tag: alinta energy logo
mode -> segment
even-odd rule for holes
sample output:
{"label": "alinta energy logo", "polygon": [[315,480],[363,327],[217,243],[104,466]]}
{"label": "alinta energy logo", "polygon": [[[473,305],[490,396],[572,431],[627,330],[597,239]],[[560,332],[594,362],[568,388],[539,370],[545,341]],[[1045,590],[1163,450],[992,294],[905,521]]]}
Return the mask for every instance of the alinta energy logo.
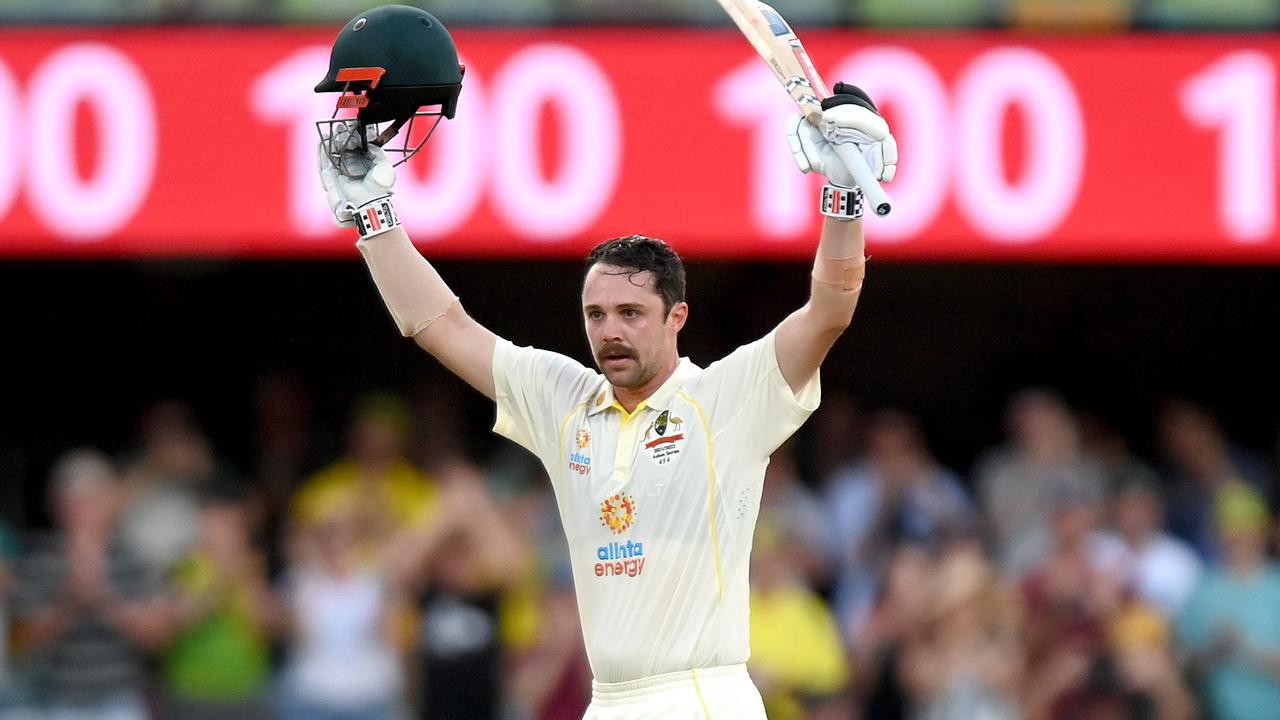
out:
{"label": "alinta energy logo", "polygon": [[570,454],[568,467],[572,471],[584,476],[591,471],[591,458],[588,450],[591,440],[590,432],[585,428],[577,430],[574,442],[577,450]]}
{"label": "alinta energy logo", "polygon": [[[594,572],[597,577],[617,576],[624,577],[636,577],[643,572],[645,562],[643,542],[629,540],[625,542],[611,542],[597,548],[597,562],[594,567]],[[635,523],[636,509],[634,500],[626,493],[619,493],[605,500],[601,505],[601,522],[615,535],[624,534]]]}
{"label": "alinta energy logo", "polygon": [[634,501],[628,494],[620,493],[612,496],[601,503],[601,523],[610,529],[612,533],[620,535],[626,532],[635,522],[636,509]]}

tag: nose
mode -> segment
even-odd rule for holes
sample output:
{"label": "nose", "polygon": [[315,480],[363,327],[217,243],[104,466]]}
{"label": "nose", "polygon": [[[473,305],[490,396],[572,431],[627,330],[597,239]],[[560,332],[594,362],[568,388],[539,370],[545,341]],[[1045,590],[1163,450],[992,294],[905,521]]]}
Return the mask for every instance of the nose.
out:
{"label": "nose", "polygon": [[601,327],[601,337],[605,342],[609,342],[621,339],[620,330],[621,325],[614,315],[607,313]]}

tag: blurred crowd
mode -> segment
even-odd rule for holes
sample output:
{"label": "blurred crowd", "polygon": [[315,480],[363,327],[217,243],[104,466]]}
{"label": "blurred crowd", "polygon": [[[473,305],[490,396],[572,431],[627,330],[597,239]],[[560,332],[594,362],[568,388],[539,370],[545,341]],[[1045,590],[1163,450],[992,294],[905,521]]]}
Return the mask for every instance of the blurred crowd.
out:
{"label": "blurred crowd", "polygon": [[[174,400],[156,403],[141,417],[132,450],[113,457],[91,448],[70,449],[48,470],[48,527],[0,528],[0,719],[98,720],[237,718],[295,720],[555,720],[580,718],[591,691],[564,543],[549,485],[531,459],[512,446],[475,462],[447,391],[365,397],[350,409],[344,438],[331,449],[317,439],[310,394],[295,377],[266,377],[254,391],[253,460],[238,473],[222,458],[190,407]],[[773,720],[1264,720],[1280,717],[1280,539],[1272,517],[1274,479],[1266,457],[1233,443],[1210,413],[1189,401],[1170,400],[1155,413],[1156,453],[1139,458],[1119,433],[1078,413],[1051,391],[1032,389],[1009,399],[1005,444],[987,451],[966,476],[940,465],[916,419],[899,410],[862,411],[848,398],[828,397],[800,443],[780,449],[768,468],[753,555],[750,667]]]}
{"label": "blurred crowd", "polygon": [[[1133,28],[1165,30],[1207,29],[1250,30],[1274,29],[1280,20],[1280,8],[1274,0],[775,0],[772,4],[795,24],[861,26],[880,28],[917,27],[1023,28],[1056,31],[1121,31]],[[29,0],[0,0],[0,21],[19,22],[126,23],[242,22],[249,23],[343,23],[355,14],[380,3],[370,0],[97,0],[62,0],[52,3],[36,3]],[[438,15],[449,24],[515,25],[568,24],[726,24],[718,5],[710,0],[431,0],[408,1]]]}

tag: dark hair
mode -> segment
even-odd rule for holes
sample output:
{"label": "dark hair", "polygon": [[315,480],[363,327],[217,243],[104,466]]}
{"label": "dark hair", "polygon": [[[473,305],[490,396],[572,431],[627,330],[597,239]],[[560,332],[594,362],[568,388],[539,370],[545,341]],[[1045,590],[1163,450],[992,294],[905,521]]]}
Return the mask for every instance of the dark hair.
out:
{"label": "dark hair", "polygon": [[587,271],[599,263],[622,268],[631,276],[645,272],[652,273],[654,290],[663,300],[665,314],[669,314],[676,303],[685,301],[686,283],[685,269],[681,257],[662,240],[639,235],[608,239],[596,246],[587,257]]}

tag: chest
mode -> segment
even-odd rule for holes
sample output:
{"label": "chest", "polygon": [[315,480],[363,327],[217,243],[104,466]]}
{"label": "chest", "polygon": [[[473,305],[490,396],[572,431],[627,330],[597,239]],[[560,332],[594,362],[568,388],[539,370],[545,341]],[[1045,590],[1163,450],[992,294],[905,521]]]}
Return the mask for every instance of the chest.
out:
{"label": "chest", "polygon": [[696,407],[674,402],[670,408],[661,410],[641,410],[628,417],[614,410],[593,414],[582,413],[570,419],[561,438],[560,465],[556,468],[562,513],[568,523],[581,528],[591,527],[621,536],[642,516],[672,517],[685,513],[704,513],[709,485],[714,475],[710,442]]}
{"label": "chest", "polygon": [[695,407],[674,404],[670,410],[639,410],[629,417],[613,410],[595,414],[580,413],[570,419],[561,438],[561,471],[566,480],[604,484],[639,479],[643,481],[659,480],[690,471],[707,468],[709,461],[709,439]]}

